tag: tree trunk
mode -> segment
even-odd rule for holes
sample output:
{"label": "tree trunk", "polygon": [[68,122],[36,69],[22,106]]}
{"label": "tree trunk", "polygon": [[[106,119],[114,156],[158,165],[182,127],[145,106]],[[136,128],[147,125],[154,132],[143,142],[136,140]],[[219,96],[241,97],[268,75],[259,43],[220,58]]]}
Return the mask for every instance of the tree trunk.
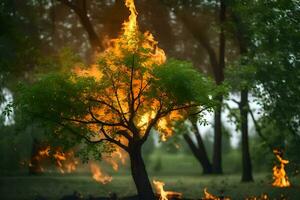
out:
{"label": "tree trunk", "polygon": [[41,174],[42,172],[39,161],[36,156],[37,156],[39,151],[40,145],[39,141],[35,138],[34,139],[32,144],[31,155],[29,167],[29,173],[30,175],[34,175]]}
{"label": "tree trunk", "polygon": [[196,123],[193,123],[194,131],[195,132],[193,132],[195,136],[197,141],[197,145],[193,142],[191,138],[188,134],[184,134],[184,138],[191,150],[193,154],[199,162],[202,167],[203,171],[203,174],[212,174],[213,170],[212,169],[212,165],[209,160],[204,144],[199,130]]}
{"label": "tree trunk", "polygon": [[97,34],[90,20],[87,12],[86,1],[84,0],[80,2],[74,2],[66,0],[58,0],[67,6],[75,12],[79,18],[81,24],[86,31],[88,35],[89,41],[93,51],[95,52],[100,51],[103,49],[102,45],[101,40]]}
{"label": "tree trunk", "polygon": [[[221,105],[219,105],[216,109],[214,115],[215,113],[214,120],[214,142],[213,161],[213,173],[216,174],[221,174],[223,173],[222,168],[222,130],[221,111]],[[218,100],[219,100],[221,104],[222,101],[222,96],[220,96]]]}
{"label": "tree trunk", "polygon": [[248,182],[253,181],[252,171],[252,167],[250,154],[249,149],[248,130],[248,90],[245,89],[241,91],[240,113],[241,117],[241,122],[242,142],[242,182]]}
{"label": "tree trunk", "polygon": [[132,149],[129,154],[130,155],[131,167],[131,171],[134,182],[136,186],[139,198],[139,199],[144,200],[154,200],[155,198],[147,172],[145,166],[142,156],[141,151],[141,145],[137,147]]}
{"label": "tree trunk", "polygon": [[202,151],[203,149],[196,146],[188,134],[184,134],[184,138],[187,143],[193,154],[199,162],[203,170],[202,174],[212,174],[212,166],[208,159],[206,152],[207,151]]}
{"label": "tree trunk", "polygon": [[[215,174],[222,174],[222,123],[221,119],[222,105],[223,98],[221,95],[217,97],[217,99],[220,103],[215,110],[214,126],[214,142],[213,163],[213,170]],[[217,85],[218,85],[222,84],[224,80],[225,58],[225,47],[226,43],[225,36],[225,32],[224,27],[226,19],[226,7],[225,0],[220,0],[220,10],[219,17],[220,21],[219,48],[219,64],[218,68],[215,73],[215,80]]]}

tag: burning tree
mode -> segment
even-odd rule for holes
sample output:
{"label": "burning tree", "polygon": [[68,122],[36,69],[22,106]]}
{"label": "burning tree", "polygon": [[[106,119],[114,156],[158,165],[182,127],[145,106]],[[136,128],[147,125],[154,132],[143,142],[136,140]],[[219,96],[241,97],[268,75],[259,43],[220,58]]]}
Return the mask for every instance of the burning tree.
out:
{"label": "burning tree", "polygon": [[106,50],[98,55],[98,62],[90,67],[84,69],[75,67],[67,73],[54,73],[43,75],[33,84],[29,86],[22,86],[16,105],[16,109],[21,111],[28,119],[43,123],[45,128],[50,128],[52,135],[61,145],[69,147],[76,146],[84,160],[101,158],[101,153],[110,153],[116,151],[123,151],[128,153],[130,159],[132,176],[140,199],[155,199],[142,156],[141,152],[142,146],[149,136],[152,129],[156,129],[163,141],[173,134],[172,128],[175,121],[185,120],[188,115],[197,114],[212,107],[213,103],[212,99],[218,91],[211,81],[195,70],[193,66],[189,63],[172,59],[167,60],[164,51],[158,47],[157,43],[150,32],[141,33],[138,28],[136,11],[133,0],[127,0],[126,5],[130,11],[129,21],[124,22],[122,31],[119,37],[110,41]]}

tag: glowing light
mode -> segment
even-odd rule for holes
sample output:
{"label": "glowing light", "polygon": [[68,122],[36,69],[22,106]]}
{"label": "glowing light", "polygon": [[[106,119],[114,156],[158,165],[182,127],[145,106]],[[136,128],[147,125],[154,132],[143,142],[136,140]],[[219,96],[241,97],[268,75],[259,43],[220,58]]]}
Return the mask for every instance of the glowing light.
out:
{"label": "glowing light", "polygon": [[181,199],[182,197],[182,193],[175,192],[171,191],[165,191],[164,189],[165,183],[164,183],[160,181],[153,180],[153,183],[157,192],[160,196],[159,200],[167,200],[173,198]]}
{"label": "glowing light", "polygon": [[273,150],[273,152],[280,163],[280,165],[279,166],[275,165],[273,168],[273,181],[272,185],[276,187],[289,187],[290,185],[290,181],[289,183],[288,177],[285,170],[285,164],[286,166],[289,162],[288,160],[284,160],[282,157],[282,152],[278,150]]}
{"label": "glowing light", "polygon": [[207,188],[205,188],[204,191],[204,198],[202,199],[207,200],[232,200],[228,197],[224,197],[220,198],[212,194],[207,191]]}
{"label": "glowing light", "polygon": [[98,182],[104,184],[106,184],[112,181],[112,177],[107,175],[103,173],[100,167],[94,163],[91,163],[90,166],[91,171],[93,179]]}

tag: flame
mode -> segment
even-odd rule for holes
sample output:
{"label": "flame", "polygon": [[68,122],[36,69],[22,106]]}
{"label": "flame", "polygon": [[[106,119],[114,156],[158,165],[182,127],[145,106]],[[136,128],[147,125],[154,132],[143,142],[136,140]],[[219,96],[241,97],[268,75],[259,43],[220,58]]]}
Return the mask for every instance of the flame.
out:
{"label": "flame", "polygon": [[220,198],[212,194],[207,191],[207,188],[205,188],[204,191],[204,198],[202,199],[207,200],[222,200],[220,199],[225,200],[232,200],[228,197],[224,197]]}
{"label": "flame", "polygon": [[70,173],[76,170],[78,164],[79,164],[78,160],[74,158],[74,153],[73,151],[69,151],[65,153],[58,149],[57,149],[53,155],[53,156],[56,161],[57,168],[58,168],[61,173],[65,173],[66,170],[69,174]]}
{"label": "flame", "polygon": [[175,197],[180,199],[182,198],[182,193],[175,192],[171,191],[165,191],[164,189],[165,183],[160,181],[153,180],[153,183],[157,192],[160,196],[159,200],[168,200],[170,197],[170,199]]}
{"label": "flame", "polygon": [[204,191],[204,199],[211,200],[219,200],[221,199],[211,194],[207,191],[207,188],[205,188]]}
{"label": "flame", "polygon": [[41,157],[49,157],[50,155],[49,154],[50,150],[50,146],[46,146],[45,149],[42,149],[38,151],[38,155]]}
{"label": "flame", "polygon": [[[135,56],[139,58],[139,64],[141,68],[150,69],[156,66],[163,65],[166,61],[166,56],[164,51],[158,47],[158,43],[149,31],[142,33],[139,29],[137,20],[138,14],[133,0],[125,0],[125,5],[129,10],[130,14],[128,18],[122,25],[122,29],[118,37],[113,39],[105,39],[106,48],[103,52],[99,52],[96,56],[100,62],[83,69],[77,66],[73,68],[73,72],[78,76],[83,77],[90,77],[99,82],[106,82],[110,79],[118,79],[114,81],[114,87],[108,87],[102,91],[92,94],[92,98],[106,102],[114,106],[124,114],[123,118],[129,118],[128,89],[128,83],[119,78],[119,74],[123,77],[133,77],[132,84],[132,96],[137,98],[141,88],[148,89],[148,84],[153,77],[148,70],[134,70],[133,75],[126,64],[120,61],[131,59],[127,57],[131,54],[133,59],[132,66],[135,62]],[[148,124],[155,116],[160,106],[159,100],[148,99],[141,94],[136,104],[141,103],[148,104],[138,110],[133,120],[136,125],[139,132],[140,136],[144,135]],[[172,135],[173,131],[170,125],[176,119],[180,118],[179,112],[175,111],[157,122],[156,128],[160,131],[161,140],[165,141]],[[128,146],[128,140],[122,136],[114,134],[117,131],[122,130],[122,127],[102,127],[98,124],[88,124],[87,127],[96,134],[91,139],[102,139],[103,136],[99,135],[99,129],[103,128],[108,135],[116,139],[125,146]],[[120,115],[116,112],[112,112],[111,108],[101,105],[93,105],[90,109],[95,115],[101,117],[101,120],[113,123],[120,119]],[[126,157],[120,148],[116,147],[116,152],[113,152],[111,156],[104,157],[104,160],[112,166],[114,170],[118,170],[120,161],[124,165]],[[93,120],[91,115],[87,114],[84,118],[86,120]],[[131,132],[127,133],[132,136]]]}
{"label": "flame", "polygon": [[248,197],[244,200],[270,200],[269,196],[266,194],[262,194],[261,196],[257,197]]}
{"label": "flame", "polygon": [[[38,167],[41,172],[45,172],[45,169],[42,165],[46,159],[50,159],[51,158],[55,159],[57,168],[61,173],[65,173],[66,170],[69,173],[75,171],[79,162],[76,158],[75,160],[74,152],[71,150],[67,152],[66,153],[62,152],[60,147],[56,148],[52,148],[49,146],[47,146],[42,148],[38,151],[37,155],[32,158],[30,162],[27,162],[29,167]],[[23,164],[21,165],[25,165],[27,161],[25,161],[21,163]]]}
{"label": "flame", "polygon": [[125,165],[127,157],[128,157],[126,153],[127,152],[125,152],[121,149],[120,148],[116,148],[116,151],[112,152],[110,156],[108,157],[104,157],[103,159],[109,164],[110,164],[115,171],[118,171],[119,167],[119,163],[122,163],[120,164]]}
{"label": "flame", "polygon": [[112,177],[107,175],[106,175],[102,172],[100,167],[94,163],[91,163],[90,166],[91,171],[93,176],[92,176],[94,180],[100,183],[105,184],[106,184],[112,181]]}
{"label": "flame", "polygon": [[273,152],[280,163],[280,164],[278,167],[276,164],[273,168],[273,181],[272,185],[276,187],[289,187],[290,185],[290,183],[287,176],[285,169],[285,164],[286,166],[289,162],[288,160],[284,160],[281,155],[283,153],[280,151],[275,149]]}

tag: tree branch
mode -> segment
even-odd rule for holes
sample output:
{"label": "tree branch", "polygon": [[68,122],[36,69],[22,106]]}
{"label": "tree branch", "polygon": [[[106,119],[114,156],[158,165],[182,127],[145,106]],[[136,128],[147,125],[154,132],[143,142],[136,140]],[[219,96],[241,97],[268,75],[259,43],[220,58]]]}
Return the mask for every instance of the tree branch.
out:
{"label": "tree branch", "polygon": [[107,134],[104,128],[105,127],[101,127],[101,129],[100,129],[102,133],[103,133],[106,138],[106,140],[114,144],[115,144],[123,149],[128,152],[129,150],[130,149],[119,141],[114,140],[114,139]]}

